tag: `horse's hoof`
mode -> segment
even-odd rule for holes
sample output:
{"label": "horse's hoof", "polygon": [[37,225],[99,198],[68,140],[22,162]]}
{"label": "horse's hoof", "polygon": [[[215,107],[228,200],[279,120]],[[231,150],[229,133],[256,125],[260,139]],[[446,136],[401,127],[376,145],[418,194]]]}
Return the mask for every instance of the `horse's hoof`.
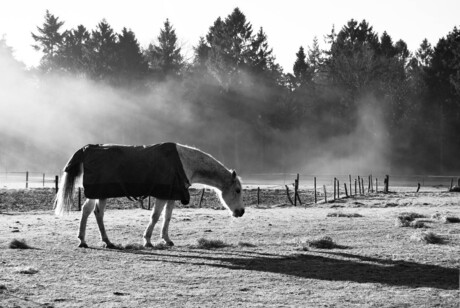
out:
{"label": "horse's hoof", "polygon": [[119,248],[115,245],[109,242],[110,243],[105,243],[103,244],[103,248],[112,249],[117,249]]}
{"label": "horse's hoof", "polygon": [[143,246],[146,248],[154,248],[154,247],[150,241],[149,243],[145,243]]}
{"label": "horse's hoof", "polygon": [[171,241],[170,240],[168,241],[163,240],[163,244],[166,246],[170,247],[174,246],[174,243]]}
{"label": "horse's hoof", "polygon": [[81,243],[77,246],[80,248],[88,248],[88,245],[85,243]]}

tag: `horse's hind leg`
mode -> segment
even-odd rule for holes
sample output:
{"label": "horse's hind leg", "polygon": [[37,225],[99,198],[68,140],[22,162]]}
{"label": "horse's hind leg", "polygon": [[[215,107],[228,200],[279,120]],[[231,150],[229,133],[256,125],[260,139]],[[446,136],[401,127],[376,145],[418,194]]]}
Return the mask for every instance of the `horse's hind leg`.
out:
{"label": "horse's hind leg", "polygon": [[107,248],[115,248],[115,245],[114,245],[110,242],[106,233],[106,232],[103,220],[106,204],[107,199],[100,199],[96,202],[96,206],[94,212],[101,236],[102,241],[105,243]]}
{"label": "horse's hind leg", "polygon": [[152,212],[151,216],[150,221],[145,231],[143,236],[144,240],[144,247],[153,247],[151,240],[152,233],[155,225],[158,221],[160,217],[165,205],[167,201],[167,200],[156,199]]}
{"label": "horse's hind leg", "polygon": [[163,224],[161,232],[161,237],[166,245],[170,246],[174,246],[174,244],[170,239],[168,233],[169,229],[169,225],[172,215],[173,210],[175,205],[175,201],[170,199],[167,203],[165,212]]}
{"label": "horse's hind leg", "polygon": [[88,246],[85,241],[85,237],[87,221],[88,217],[94,209],[95,205],[95,200],[93,199],[87,199],[83,205],[82,207],[82,211],[80,223],[79,233],[78,237],[80,241],[80,243],[78,247],[88,248]]}

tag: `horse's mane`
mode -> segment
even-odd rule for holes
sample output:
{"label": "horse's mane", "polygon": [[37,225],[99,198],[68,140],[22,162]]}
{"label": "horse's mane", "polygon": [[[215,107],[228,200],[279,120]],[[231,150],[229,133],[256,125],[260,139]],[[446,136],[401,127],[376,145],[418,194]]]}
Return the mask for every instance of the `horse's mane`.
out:
{"label": "horse's mane", "polygon": [[[215,161],[216,162],[225,169],[229,172],[231,173],[236,170],[233,169],[230,169],[225,166],[222,162],[217,159],[212,155],[197,148],[193,146],[181,144],[177,143],[177,145],[191,150],[199,152]],[[242,185],[242,181],[240,176],[237,175],[237,180],[239,181],[240,185]]]}
{"label": "horse's mane", "polygon": [[178,143],[176,144],[182,147],[187,148],[192,150],[197,151],[207,156],[215,161],[221,165],[221,166],[230,171],[234,171],[232,169],[228,169],[225,165],[213,156],[212,155],[197,148],[193,146],[181,144]]}

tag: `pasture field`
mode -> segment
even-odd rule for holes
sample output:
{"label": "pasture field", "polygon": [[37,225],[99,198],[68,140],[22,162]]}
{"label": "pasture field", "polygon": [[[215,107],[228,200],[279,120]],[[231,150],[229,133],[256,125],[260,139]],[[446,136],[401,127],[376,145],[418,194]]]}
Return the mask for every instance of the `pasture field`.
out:
{"label": "pasture field", "polygon": [[[460,223],[446,223],[441,216],[460,217],[460,195],[433,188],[416,194],[399,191],[388,194],[374,194],[341,200],[331,203],[296,207],[276,202],[249,205],[243,218],[232,218],[228,211],[214,208],[178,208],[174,210],[169,233],[175,244],[172,248],[141,249],[142,234],[149,220],[149,210],[113,208],[109,200],[105,218],[107,232],[112,243],[124,245],[125,249],[113,250],[102,248],[95,219],[89,218],[87,232],[88,249],[76,248],[80,212],[74,211],[63,217],[54,217],[49,198],[36,196],[43,204],[28,212],[20,204],[27,199],[16,200],[4,191],[0,198],[0,307],[459,307]],[[396,217],[404,212],[413,212],[425,217],[418,218],[424,228],[402,227],[395,225]],[[430,244],[415,239],[414,234],[430,231],[439,236],[442,243]],[[338,245],[332,249],[316,248],[310,244],[313,240],[329,236]],[[227,247],[203,249],[197,243],[197,239],[221,240]],[[12,249],[8,246],[14,239],[23,240],[34,249]],[[154,235],[158,240],[160,226],[156,225]],[[7,202],[16,202],[15,207],[7,207]]]}

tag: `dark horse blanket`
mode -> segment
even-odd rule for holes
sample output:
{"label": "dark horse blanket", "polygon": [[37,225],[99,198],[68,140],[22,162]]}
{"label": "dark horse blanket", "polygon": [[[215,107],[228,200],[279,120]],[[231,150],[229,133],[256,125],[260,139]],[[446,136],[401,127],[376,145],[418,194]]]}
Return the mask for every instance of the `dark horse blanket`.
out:
{"label": "dark horse blanket", "polygon": [[122,197],[142,197],[151,196],[162,199],[171,200],[179,200],[184,204],[188,204],[190,199],[188,188],[190,184],[185,174],[175,143],[164,143],[155,145],[141,146],[101,145],[88,145],[76,152],[65,167],[66,172],[77,164],[82,163],[84,168],[83,183],[85,197],[92,199],[98,199]]}

